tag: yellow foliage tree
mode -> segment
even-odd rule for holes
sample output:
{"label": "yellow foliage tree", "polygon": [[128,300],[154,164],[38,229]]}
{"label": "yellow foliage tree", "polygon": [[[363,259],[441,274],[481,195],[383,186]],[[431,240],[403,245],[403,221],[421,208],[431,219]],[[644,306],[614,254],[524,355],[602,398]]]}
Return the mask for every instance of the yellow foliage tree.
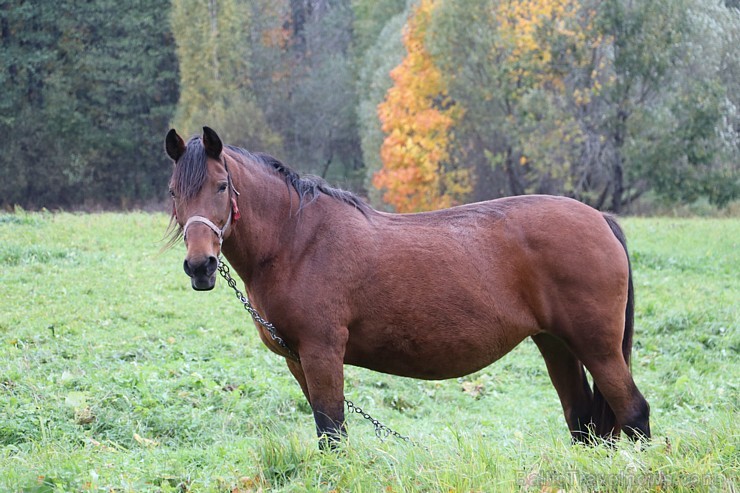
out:
{"label": "yellow foliage tree", "polygon": [[585,31],[573,29],[573,19],[578,16],[581,8],[581,0],[511,0],[498,2],[494,12],[499,24],[498,28],[504,48],[508,51],[507,62],[513,67],[511,74],[520,87],[526,88],[535,85],[548,85],[557,90],[563,90],[562,81],[558,70],[553,65],[553,47],[551,43],[556,39],[567,40],[567,46],[582,46],[587,42]]}
{"label": "yellow foliage tree", "polygon": [[[595,35],[593,27],[596,11],[583,5],[583,0],[511,0],[497,2],[492,11],[497,21],[499,44],[496,48],[502,52],[500,67],[504,69],[504,81],[513,111],[508,117],[518,136],[516,151],[521,154],[519,175],[529,184],[522,189],[527,192],[548,191],[547,187],[557,183],[569,189],[579,188],[573,180],[582,180],[582,174],[573,168],[581,162],[573,156],[583,157],[581,150],[585,139],[583,122],[579,122],[577,116],[586,114],[592,97],[601,89],[599,65],[593,63],[600,54],[601,38]],[[569,105],[576,111],[559,111]],[[591,72],[587,77],[585,73],[590,66]]]}
{"label": "yellow foliage tree", "polygon": [[459,201],[470,189],[468,171],[449,169],[449,147],[455,122],[464,111],[450,100],[442,75],[424,45],[424,38],[430,23],[433,10],[439,4],[439,0],[421,0],[404,28],[403,41],[407,54],[401,64],[390,72],[395,85],[388,90],[385,100],[377,107],[385,138],[381,148],[382,169],[373,176],[373,186],[384,191],[383,200],[400,212],[416,212],[448,207]]}

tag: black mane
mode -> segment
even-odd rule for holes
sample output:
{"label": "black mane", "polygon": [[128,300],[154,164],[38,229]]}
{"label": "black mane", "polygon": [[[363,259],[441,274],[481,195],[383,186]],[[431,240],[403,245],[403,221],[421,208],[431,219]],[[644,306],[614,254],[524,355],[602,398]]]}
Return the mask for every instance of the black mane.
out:
{"label": "black mane", "polygon": [[[228,145],[224,147],[248,160],[259,163],[276,172],[284,178],[286,185],[292,186],[299,196],[299,211],[313,202],[322,194],[345,203],[354,207],[365,215],[372,209],[361,198],[351,192],[332,187],[322,178],[315,176],[308,176],[302,177],[294,170],[269,154],[261,153],[253,153],[242,148]],[[200,137],[195,136],[188,141],[185,153],[177,161],[173,174],[173,192],[184,200],[190,199],[198,193],[206,179],[207,169],[207,159],[204,146]]]}
{"label": "black mane", "polygon": [[361,198],[351,192],[332,187],[321,177],[311,175],[302,177],[297,172],[274,157],[265,153],[254,153],[235,146],[225,146],[230,150],[249,159],[260,163],[275,171],[284,178],[286,185],[292,186],[299,195],[299,210],[315,201],[320,195],[324,194],[354,207],[364,214],[368,212],[370,208]]}

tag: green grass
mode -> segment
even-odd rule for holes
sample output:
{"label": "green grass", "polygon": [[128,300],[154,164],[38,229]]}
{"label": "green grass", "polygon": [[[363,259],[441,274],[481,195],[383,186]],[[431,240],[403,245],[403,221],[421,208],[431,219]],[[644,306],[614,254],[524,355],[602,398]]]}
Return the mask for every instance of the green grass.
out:
{"label": "green grass", "polygon": [[571,446],[558,401],[536,348],[529,341],[487,369],[462,379],[439,382],[418,381],[347,367],[346,396],[388,425],[418,441],[418,448],[395,440],[377,441],[371,425],[357,415],[349,416],[350,437],[335,454],[318,452],[310,410],[282,360],[261,345],[251,322],[222,281],[209,293],[193,292],[181,268],[183,247],[159,254],[166,217],[146,214],[28,214],[0,215],[0,491],[394,491],[737,491],[740,456],[738,421],[740,373],[740,219],[624,219],[634,261],[637,296],[637,321],[633,367],[636,381],[652,406],[652,443],[589,447]]}

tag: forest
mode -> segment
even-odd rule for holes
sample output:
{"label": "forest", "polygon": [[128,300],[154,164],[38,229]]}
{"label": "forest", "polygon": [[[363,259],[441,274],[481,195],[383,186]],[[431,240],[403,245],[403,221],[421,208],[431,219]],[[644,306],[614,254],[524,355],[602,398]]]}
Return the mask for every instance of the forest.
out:
{"label": "forest", "polygon": [[687,204],[701,199],[720,208],[740,198],[740,0],[289,0],[99,0],[64,2],[0,0],[1,79],[0,106],[0,208],[127,209],[164,204],[171,165],[163,151],[163,136],[171,126],[184,136],[197,134],[204,124],[217,130],[227,143],[271,154],[300,172],[321,176],[334,185],[353,190],[384,210],[415,212],[510,195],[544,193],[572,196],[599,209],[625,213],[639,200]]}

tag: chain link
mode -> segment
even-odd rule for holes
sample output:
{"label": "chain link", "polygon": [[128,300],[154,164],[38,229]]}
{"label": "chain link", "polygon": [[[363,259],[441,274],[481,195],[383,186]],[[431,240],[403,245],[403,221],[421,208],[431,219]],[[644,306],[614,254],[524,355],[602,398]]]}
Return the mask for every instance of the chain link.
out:
{"label": "chain link", "polygon": [[[249,299],[238,289],[236,281],[230,274],[230,269],[219,256],[218,263],[218,271],[228,284],[235,292],[236,296],[243,305],[246,311],[252,316],[253,320],[265,328],[270,335],[271,339],[287,352],[290,357],[296,361],[300,361],[299,355],[292,351],[282,338],[278,335],[276,329],[272,323],[264,319],[252,305]],[[393,436],[408,443],[412,443],[409,437],[404,436],[385,425],[381,423],[352,402],[345,398],[344,401],[350,414],[354,413],[359,414],[365,419],[371,422],[375,429],[375,435],[382,441],[389,436]]]}
{"label": "chain link", "polygon": [[371,422],[375,429],[375,435],[382,441],[389,436],[393,436],[408,443],[412,443],[409,437],[404,436],[385,425],[381,423],[351,401],[345,398],[345,402],[347,406],[349,413],[356,413],[361,415],[365,419]]}
{"label": "chain link", "polygon": [[272,340],[278,343],[278,345],[286,351],[293,360],[300,361],[299,355],[293,352],[281,337],[277,335],[277,332],[273,324],[261,317],[257,310],[252,305],[250,301],[238,288],[236,282],[230,274],[230,269],[219,257],[218,262],[218,268],[219,272],[229,285],[235,291],[236,296],[253,319],[268,331]]}

